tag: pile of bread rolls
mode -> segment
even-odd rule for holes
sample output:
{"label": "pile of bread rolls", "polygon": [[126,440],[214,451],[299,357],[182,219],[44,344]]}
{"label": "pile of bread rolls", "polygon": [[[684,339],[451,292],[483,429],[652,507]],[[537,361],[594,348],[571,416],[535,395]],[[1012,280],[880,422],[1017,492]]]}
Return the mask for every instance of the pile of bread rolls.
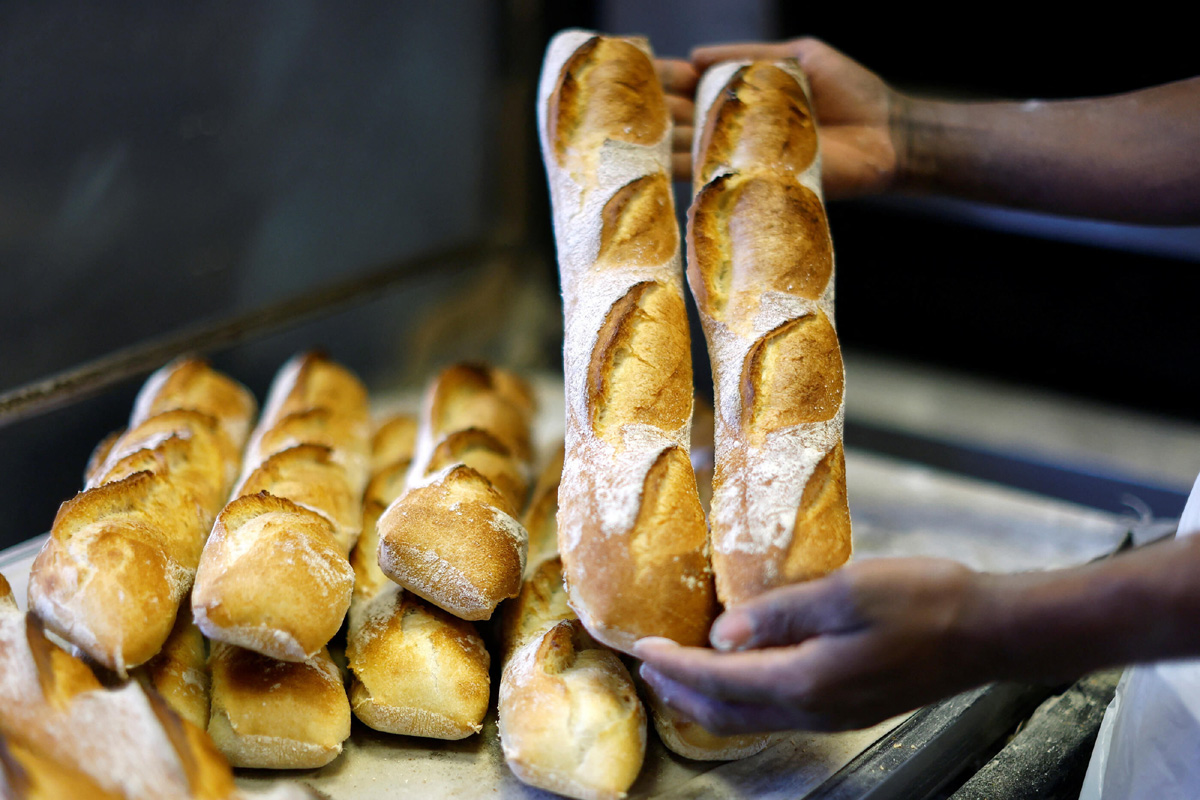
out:
{"label": "pile of bread rolls", "polygon": [[[649,718],[667,747],[690,758],[736,758],[760,751],[767,736],[716,737],[682,717],[633,680],[626,654],[645,635],[703,647],[719,607],[834,569],[850,556],[842,444],[843,371],[833,320],[833,259],[821,193],[819,156],[805,78],[793,62],[720,64],[699,85],[687,275],[712,356],[715,391],[711,495],[693,468],[693,387],[682,256],[670,174],[671,122],[647,42],[566,30],[547,50],[538,96],[539,130],[551,191],[564,303],[565,443],[542,465],[531,443],[537,414],[531,388],[512,372],[481,364],[455,364],[432,378],[418,416],[394,416],[373,425],[366,388],[352,372],[319,353],[302,353],[279,369],[258,419],[253,394],[200,360],[182,358],[151,376],[137,397],[128,428],[103,440],[87,465],[84,490],[63,505],[30,574],[30,615],[20,613],[0,577],[0,785],[5,797],[236,797],[230,767],[313,768],[338,758],[355,716],[376,731],[456,740],[480,732],[488,709],[493,666],[499,671],[499,728],[504,758],[521,781],[575,798],[623,797],[642,769]],[[494,661],[480,627],[496,616]],[[43,626],[75,647],[80,660],[47,640]],[[335,657],[347,616],[344,669]]]}

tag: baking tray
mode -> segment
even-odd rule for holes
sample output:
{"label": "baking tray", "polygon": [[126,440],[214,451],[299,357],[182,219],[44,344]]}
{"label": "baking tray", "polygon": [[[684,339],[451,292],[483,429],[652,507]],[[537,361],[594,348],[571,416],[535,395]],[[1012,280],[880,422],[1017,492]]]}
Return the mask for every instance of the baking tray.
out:
{"label": "baking tray", "polygon": [[[737,762],[692,762],[671,754],[650,734],[645,767],[630,797],[920,797],[989,746],[1049,690],[1034,698],[1028,687],[1001,685],[977,690],[866,730],[836,734],[791,734],[754,757]],[[907,555],[951,556],[977,569],[1003,572],[1081,564],[1117,550],[1128,535],[1130,521],[1122,517],[851,448],[846,453],[856,558]],[[379,734],[356,722],[342,756],[321,770],[297,772],[239,771],[239,783],[252,789],[282,778],[298,779],[333,798],[481,797],[530,798],[551,796],[518,783],[502,761],[494,705],[481,734],[455,743]],[[28,570],[44,535],[0,553],[0,570],[9,579],[18,598],[24,599]],[[543,397],[543,421],[536,436],[542,448],[553,446],[561,432],[561,384],[537,380],[538,394]],[[414,404],[410,396],[380,404],[390,409]]]}

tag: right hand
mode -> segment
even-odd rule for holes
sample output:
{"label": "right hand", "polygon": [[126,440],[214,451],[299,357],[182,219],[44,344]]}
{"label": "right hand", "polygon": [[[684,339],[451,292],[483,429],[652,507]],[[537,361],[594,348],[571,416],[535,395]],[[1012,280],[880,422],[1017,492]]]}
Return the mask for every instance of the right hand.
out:
{"label": "right hand", "polygon": [[676,180],[691,180],[691,144],[693,131],[694,95],[700,76],[712,65],[729,60],[795,58],[808,76],[812,90],[814,111],[819,126],[824,190],[828,198],[834,199],[881,193],[893,186],[902,149],[892,123],[905,100],[871,71],[818,39],[801,38],[779,43],[738,43],[699,47],[693,51],[689,60],[659,59],[656,64],[676,125],[673,153],[673,169]]}

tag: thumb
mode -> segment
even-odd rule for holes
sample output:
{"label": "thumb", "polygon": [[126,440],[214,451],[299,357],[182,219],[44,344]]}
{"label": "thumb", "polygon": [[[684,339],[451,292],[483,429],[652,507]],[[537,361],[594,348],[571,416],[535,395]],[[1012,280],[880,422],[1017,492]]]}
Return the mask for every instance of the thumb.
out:
{"label": "thumb", "polygon": [[832,576],[781,588],[728,608],[714,623],[710,632],[710,642],[719,650],[743,650],[757,648],[790,646],[824,633],[844,631],[854,626],[852,605],[840,581]]}

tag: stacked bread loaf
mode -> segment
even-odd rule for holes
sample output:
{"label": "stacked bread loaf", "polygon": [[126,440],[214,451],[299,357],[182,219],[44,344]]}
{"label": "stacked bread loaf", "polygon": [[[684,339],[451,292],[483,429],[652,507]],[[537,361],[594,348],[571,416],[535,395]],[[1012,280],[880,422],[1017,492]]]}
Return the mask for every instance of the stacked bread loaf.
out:
{"label": "stacked bread loaf", "polygon": [[817,136],[804,76],[794,61],[722,63],[710,69],[701,81],[696,98],[696,134],[693,155],[696,194],[688,218],[688,276],[705,331],[714,371],[716,417],[714,486],[710,518],[718,597],[726,604],[734,604],[774,587],[822,575],[847,561],[851,546],[842,443],[843,413],[843,366],[833,320],[833,253],[822,199]]}
{"label": "stacked bread loaf", "polygon": [[370,427],[366,390],[352,373],[322,355],[310,353],[295,357],[277,373],[262,418],[251,439],[234,499],[219,514],[200,562],[191,604],[196,622],[208,638],[248,649],[276,659],[296,661],[317,657],[341,625],[349,605],[354,575],[347,558],[361,527],[361,509]]}
{"label": "stacked bread loaf", "polygon": [[85,490],[61,506],[46,544],[33,564],[29,589],[31,607],[50,629],[70,641],[98,663],[124,676],[129,668],[145,662],[158,653],[174,626],[177,610],[191,586],[210,527],[227,496],[257,404],[247,389],[195,359],[184,359],[164,367],[147,381],[137,398],[128,430],[106,438],[94,454],[87,469]]}
{"label": "stacked bread loaf", "polygon": [[693,394],[688,325],[682,292],[679,230],[675,220],[670,178],[671,122],[645,41],[603,37],[583,31],[564,31],[551,40],[543,66],[537,101],[541,144],[550,186],[565,315],[564,370],[567,414],[565,455],[558,520],[559,542],[571,605],[596,639],[626,652],[643,636],[662,635],[688,645],[703,643],[715,611],[706,528],[687,451]]}
{"label": "stacked bread loaf", "polygon": [[159,653],[149,661],[133,670],[131,676],[158,692],[173,711],[202,730],[208,727],[210,708],[210,679],[207,664],[207,645],[202,634],[191,618],[190,604],[184,603],[180,608],[175,625]]}
{"label": "stacked bread loaf", "polygon": [[364,497],[363,532],[350,558],[356,574],[346,649],[348,666],[352,674],[350,700],[355,716],[374,729],[390,733],[458,740],[479,731],[490,700],[489,655],[473,624],[455,617],[400,587],[385,576],[378,566],[379,537],[377,523],[384,510],[402,494],[414,451],[417,422],[412,417],[398,416],[383,422],[373,439],[372,476]]}
{"label": "stacked bread loaf", "polygon": [[460,364],[442,371],[427,391],[406,491],[384,511],[377,522],[379,539],[378,563],[385,575],[406,589],[463,620],[488,620],[500,601],[518,594],[527,551],[527,533],[515,517],[524,504],[531,455],[530,426],[535,405],[528,387],[513,374],[487,366]]}
{"label": "stacked bread loaf", "polygon": [[366,390],[351,372],[320,354],[307,352],[292,359],[277,374],[258,426],[252,436],[234,498],[219,514],[200,563],[192,599],[196,623],[214,643],[210,659],[212,694],[208,732],[234,767],[301,768],[324,765],[337,756],[350,732],[350,709],[340,673],[326,646],[339,629],[349,606],[354,574],[348,556],[360,532],[362,496],[368,467],[370,422]]}
{"label": "stacked bread loaf", "polygon": [[[211,800],[246,797],[235,788],[231,768],[201,729],[173,712],[155,692],[147,691],[135,680],[115,689],[105,689],[84,663],[48,640],[37,618],[21,613],[7,593],[8,585],[0,576],[0,796],[20,799],[119,798],[126,800]],[[290,786],[270,795],[279,798],[312,798],[309,792]]]}
{"label": "stacked bread loaf", "polygon": [[499,696],[499,727],[505,760],[520,781],[574,798],[622,798],[641,770],[645,749],[646,717],[628,672],[617,655],[591,637],[568,605],[563,585],[561,560],[554,556],[556,495],[563,462],[559,455],[545,468],[524,519],[531,536],[530,549],[545,556],[531,565],[518,597],[504,607],[501,629],[503,664]]}

